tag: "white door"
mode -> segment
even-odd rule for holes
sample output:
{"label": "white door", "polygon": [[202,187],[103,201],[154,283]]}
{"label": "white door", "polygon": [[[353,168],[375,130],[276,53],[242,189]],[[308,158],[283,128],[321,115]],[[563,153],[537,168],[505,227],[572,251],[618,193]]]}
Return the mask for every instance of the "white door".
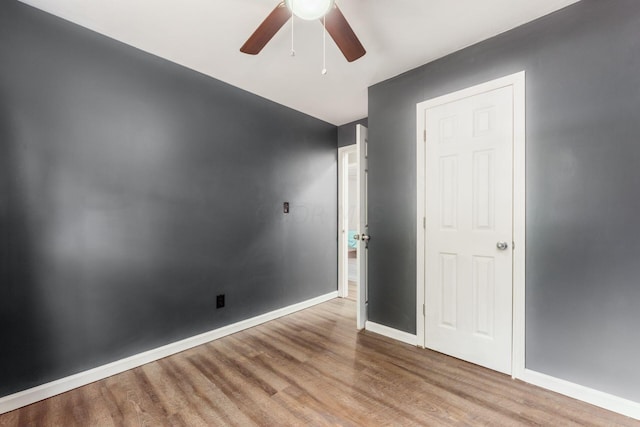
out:
{"label": "white door", "polygon": [[357,245],[357,275],[358,279],[357,304],[357,329],[364,329],[367,318],[367,305],[368,301],[367,282],[368,248],[369,241],[368,230],[368,203],[367,199],[368,189],[367,135],[367,128],[361,125],[356,125],[356,136],[358,167],[358,177],[357,181],[358,193],[359,219],[359,226],[358,235],[356,235]]}
{"label": "white door", "polygon": [[511,373],[513,289],[512,285],[513,197],[513,158],[514,122],[513,86],[501,88],[436,105],[424,110],[426,155],[425,172],[425,347],[505,373]]}

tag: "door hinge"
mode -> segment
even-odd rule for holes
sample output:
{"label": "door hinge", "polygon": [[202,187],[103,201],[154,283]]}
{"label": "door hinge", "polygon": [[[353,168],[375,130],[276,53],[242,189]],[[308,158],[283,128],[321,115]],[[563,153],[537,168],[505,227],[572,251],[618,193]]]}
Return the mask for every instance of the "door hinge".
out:
{"label": "door hinge", "polygon": [[426,312],[425,305],[424,303],[422,306],[422,312],[423,316],[426,316]]}
{"label": "door hinge", "polygon": [[423,134],[423,142],[426,142],[427,137],[426,130],[427,129],[424,129]]}
{"label": "door hinge", "polygon": [[423,217],[423,229],[426,229],[426,217]]}

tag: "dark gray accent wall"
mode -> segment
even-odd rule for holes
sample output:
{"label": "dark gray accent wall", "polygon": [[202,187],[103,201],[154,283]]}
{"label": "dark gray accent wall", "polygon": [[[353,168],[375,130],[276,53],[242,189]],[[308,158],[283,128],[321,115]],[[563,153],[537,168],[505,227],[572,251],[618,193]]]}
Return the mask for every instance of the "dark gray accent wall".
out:
{"label": "dark gray accent wall", "polygon": [[640,342],[637,330],[640,323],[640,229],[637,225],[640,215],[640,36],[640,2],[633,0],[584,0],[565,9],[374,86],[369,89],[369,133],[370,223],[369,320],[415,334],[416,270],[416,140],[416,103],[523,70],[526,71],[527,180],[526,367],[543,373],[640,402]]}
{"label": "dark gray accent wall", "polygon": [[[8,394],[336,290],[337,132],[336,127],[122,44],[14,1],[0,1],[0,396]],[[216,310],[217,294],[226,294],[226,307]],[[284,216],[281,205],[288,200],[292,213]]]}
{"label": "dark gray accent wall", "polygon": [[339,126],[337,131],[338,139],[338,148],[342,147],[355,144],[356,142],[356,126],[359,124],[368,127],[368,118],[364,118],[359,120],[355,121]]}

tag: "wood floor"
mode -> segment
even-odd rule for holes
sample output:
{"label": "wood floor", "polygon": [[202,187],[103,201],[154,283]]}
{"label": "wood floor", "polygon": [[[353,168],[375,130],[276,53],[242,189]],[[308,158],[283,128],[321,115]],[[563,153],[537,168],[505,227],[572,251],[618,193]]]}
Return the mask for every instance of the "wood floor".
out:
{"label": "wood floor", "polygon": [[355,301],[357,300],[357,282],[349,280],[348,283],[348,294],[346,298]]}
{"label": "wood floor", "polygon": [[355,303],[346,299],[336,299],[320,305],[144,366],[0,416],[0,426],[152,426],[169,425],[200,426],[227,425],[250,426],[318,425],[369,426],[507,426],[530,425],[561,426],[638,426],[639,422],[511,379],[507,376],[430,351],[399,343],[369,332],[355,332]]}

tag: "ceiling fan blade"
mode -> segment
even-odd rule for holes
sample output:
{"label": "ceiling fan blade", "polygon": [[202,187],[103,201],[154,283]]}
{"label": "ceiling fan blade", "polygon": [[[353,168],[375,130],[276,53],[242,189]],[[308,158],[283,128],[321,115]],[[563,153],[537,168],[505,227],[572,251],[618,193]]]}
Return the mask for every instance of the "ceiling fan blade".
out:
{"label": "ceiling fan blade", "polygon": [[248,54],[254,55],[258,54],[271,39],[290,18],[292,14],[282,1],[267,17],[254,32],[240,49],[241,52]]}
{"label": "ceiling fan blade", "polygon": [[327,31],[331,36],[340,50],[341,50],[348,62],[353,62],[366,54],[366,51],[337,5],[334,4],[331,10],[325,17],[325,27]]}

